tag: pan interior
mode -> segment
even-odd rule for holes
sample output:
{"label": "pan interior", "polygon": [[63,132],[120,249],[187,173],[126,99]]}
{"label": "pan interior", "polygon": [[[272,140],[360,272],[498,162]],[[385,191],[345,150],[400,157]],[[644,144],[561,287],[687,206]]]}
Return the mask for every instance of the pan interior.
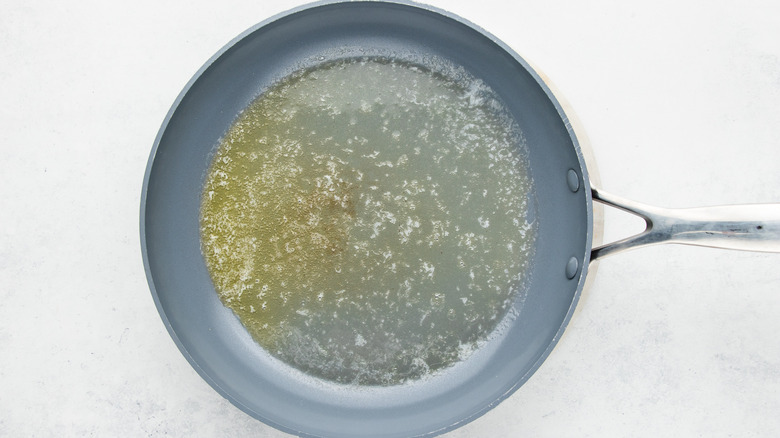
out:
{"label": "pan interior", "polygon": [[[203,378],[239,408],[269,424],[294,434],[316,436],[410,436],[438,434],[478,417],[521,385],[547,356],[568,319],[583,282],[585,268],[570,280],[566,274],[566,263],[574,256],[586,267],[591,222],[587,175],[573,136],[559,107],[537,76],[513,52],[475,28],[450,15],[400,3],[346,2],[319,5],[285,14],[248,31],[213,58],[186,87],[161,128],[148,168],[142,198],[142,243],[149,282],[160,314],[181,351]],[[536,224],[536,237],[525,277],[527,292],[507,310],[517,316],[469,357],[431,377],[391,386],[342,384],[314,377],[272,356],[252,338],[231,309],[224,306],[216,292],[200,247],[200,221],[201,195],[220,144],[241,111],[282,79],[325,62],[375,56],[427,65],[434,59],[442,59],[484,82],[502,101],[525,141],[533,188],[527,198],[530,203],[528,221]],[[570,168],[580,177],[580,192],[572,192],[566,180]]]}
{"label": "pan interior", "polygon": [[363,57],[332,61],[296,73],[271,87],[246,109],[229,130],[213,160],[202,195],[201,226],[202,247],[211,276],[222,301],[236,313],[258,343],[277,358],[309,374],[340,383],[360,385],[392,385],[418,379],[467,359],[500,323],[522,290],[535,239],[530,179],[522,136],[502,102],[483,82],[454,67],[439,62],[432,68],[388,58]]}

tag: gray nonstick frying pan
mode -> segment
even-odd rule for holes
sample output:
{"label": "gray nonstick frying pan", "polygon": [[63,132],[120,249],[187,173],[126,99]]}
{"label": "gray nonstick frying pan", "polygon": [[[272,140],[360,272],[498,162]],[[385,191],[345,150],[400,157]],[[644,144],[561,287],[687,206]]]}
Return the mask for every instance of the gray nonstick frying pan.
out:
{"label": "gray nonstick frying pan", "polygon": [[[273,17],[242,34],[209,60],[185,87],[163,122],[150,156],[141,198],[141,241],[146,272],[154,300],[167,329],[188,361],[215,390],[253,417],[289,433],[307,436],[429,436],[447,432],[479,417],[518,389],[544,361],[562,334],[576,306],[591,260],[626,249],[665,242],[713,246],[735,249],[780,252],[780,205],[758,205],[669,210],[638,204],[592,188],[578,141],[562,108],[540,76],[510,48],[477,26],[444,11],[405,2],[329,2],[314,4]],[[328,384],[270,358],[217,296],[201,252],[199,229],[199,211],[203,185],[216,146],[238,114],[266,89],[294,71],[339,59],[379,53],[405,59],[440,58],[460,67],[490,86],[502,99],[526,140],[530,173],[534,181],[534,220],[538,228],[524,301],[514,303],[516,316],[501,336],[494,337],[467,360],[431,378],[404,385],[367,387]],[[645,219],[648,228],[639,235],[598,248],[592,248],[593,199],[631,212]]]}

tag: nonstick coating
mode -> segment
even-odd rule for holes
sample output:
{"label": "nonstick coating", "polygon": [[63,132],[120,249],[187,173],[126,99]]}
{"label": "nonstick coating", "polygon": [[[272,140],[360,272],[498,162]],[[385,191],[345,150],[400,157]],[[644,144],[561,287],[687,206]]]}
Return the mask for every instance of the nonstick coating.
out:
{"label": "nonstick coating", "polygon": [[[160,315],[180,350],[201,376],[221,394],[245,412],[281,430],[300,435],[353,437],[434,435],[458,427],[486,412],[524,383],[549,354],[571,316],[584,283],[591,250],[592,210],[590,186],[577,140],[562,109],[538,75],[507,46],[467,21],[442,11],[406,3],[350,2],[315,4],[274,17],[242,34],[206,63],[180,94],[162,125],[151,154],[144,181],[141,205],[141,241],[148,280]],[[273,82],[298,69],[337,58],[376,54],[425,59],[438,56],[462,67],[489,85],[502,97],[526,138],[535,190],[531,195],[538,232],[527,297],[515,303],[516,318],[508,328],[466,361],[433,378],[395,387],[351,387],[318,381],[270,357],[250,337],[233,313],[222,305],[212,285],[200,248],[198,224],[200,196],[206,173],[218,142],[238,113]],[[566,276],[571,257],[577,261],[573,279]],[[567,181],[570,169],[574,170],[577,181]]]}

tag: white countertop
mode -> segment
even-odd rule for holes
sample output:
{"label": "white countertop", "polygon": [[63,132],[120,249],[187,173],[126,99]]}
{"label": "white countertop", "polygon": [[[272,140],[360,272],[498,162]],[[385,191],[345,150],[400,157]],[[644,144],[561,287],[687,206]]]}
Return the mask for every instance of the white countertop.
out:
{"label": "white countertop", "polygon": [[[246,28],[299,2],[222,1],[218,2],[6,2],[0,15],[0,293],[0,436],[171,436],[175,437],[286,436],[241,412],[212,390],[187,363],[165,330],[149,292],[141,260],[138,228],[141,184],[150,148],[166,112],[191,75],[216,51]],[[444,1],[429,2],[458,14],[492,32],[546,73],[575,111],[590,141],[604,189],[630,199],[670,207],[780,201],[780,6],[773,1],[554,2]],[[560,344],[530,381],[487,415],[447,435],[451,437],[778,436],[780,425],[780,254],[763,254],[678,246],[659,246],[618,255],[601,261]],[[605,236],[608,241],[637,229],[637,221],[608,209]]]}

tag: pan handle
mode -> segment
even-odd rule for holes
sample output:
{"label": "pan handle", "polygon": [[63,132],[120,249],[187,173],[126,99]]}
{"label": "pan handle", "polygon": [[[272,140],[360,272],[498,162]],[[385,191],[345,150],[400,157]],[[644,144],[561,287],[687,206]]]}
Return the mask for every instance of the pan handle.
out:
{"label": "pan handle", "polygon": [[592,188],[592,198],[604,204],[626,211],[642,218],[646,224],[646,229],[639,234],[595,248],[591,251],[591,260],[599,259],[625,250],[663,243],[673,243],[730,249],[765,252],[780,252],[780,204],[752,204],[676,209],[660,208],[639,203],[606,193],[599,189]]}

